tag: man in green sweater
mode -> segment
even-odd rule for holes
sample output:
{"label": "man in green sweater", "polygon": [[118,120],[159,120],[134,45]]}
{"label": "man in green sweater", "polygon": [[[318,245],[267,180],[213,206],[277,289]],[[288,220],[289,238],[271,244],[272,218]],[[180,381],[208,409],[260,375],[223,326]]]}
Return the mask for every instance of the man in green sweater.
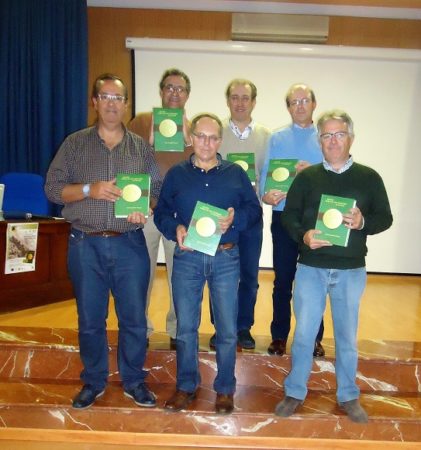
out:
{"label": "man in green sweater", "polygon": [[[353,422],[366,423],[369,418],[359,402],[360,391],[356,383],[358,356],[356,341],[360,300],[366,284],[365,258],[367,251],[366,243],[367,235],[379,233],[389,228],[393,220],[386,191],[380,175],[372,169],[354,162],[350,152],[354,137],[352,118],[343,111],[335,110],[324,113],[319,119],[317,126],[324,159],[322,163],[311,166],[298,175],[290,188],[282,220],[283,224],[293,239],[299,243],[300,251],[293,298],[296,326],[292,348],[292,368],[284,383],[285,397],[276,407],[275,414],[284,418],[292,415],[307,395],[307,382],[312,369],[314,341],[326,306],[326,297],[329,293],[335,335],[337,394],[337,402]],[[321,194],[350,198],[356,200],[356,206],[348,210],[342,217],[344,226],[350,230],[347,247],[335,245],[318,237],[320,233],[315,227],[319,212]]]}

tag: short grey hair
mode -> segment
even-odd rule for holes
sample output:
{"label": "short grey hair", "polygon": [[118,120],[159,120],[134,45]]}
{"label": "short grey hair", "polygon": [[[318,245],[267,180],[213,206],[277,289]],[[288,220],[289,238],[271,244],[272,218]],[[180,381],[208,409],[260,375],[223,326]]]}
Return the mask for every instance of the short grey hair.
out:
{"label": "short grey hair", "polygon": [[354,126],[353,122],[351,118],[345,111],[337,109],[327,111],[321,114],[317,121],[318,136],[320,136],[322,132],[323,125],[328,121],[333,120],[337,120],[342,122],[347,125],[349,135],[354,136]]}

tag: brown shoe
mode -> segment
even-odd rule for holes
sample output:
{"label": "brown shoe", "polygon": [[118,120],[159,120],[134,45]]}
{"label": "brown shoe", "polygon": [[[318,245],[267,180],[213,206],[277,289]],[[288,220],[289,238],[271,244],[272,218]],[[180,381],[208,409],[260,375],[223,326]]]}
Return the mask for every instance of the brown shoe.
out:
{"label": "brown shoe", "polygon": [[325,355],[325,351],[320,341],[316,341],[315,344],[313,353],[313,357],[324,357]]}
{"label": "brown shoe", "polygon": [[282,356],[286,351],[287,339],[276,339],[274,340],[273,340],[268,348],[268,353],[272,355],[276,354]]}
{"label": "brown shoe", "polygon": [[233,394],[221,394],[217,393],[215,405],[215,410],[217,414],[228,414],[232,413],[233,409],[234,409]]}
{"label": "brown shoe", "polygon": [[177,412],[183,409],[186,409],[189,404],[194,400],[196,396],[195,392],[191,393],[180,390],[176,390],[176,391],[170,399],[165,402],[164,407],[165,409],[170,411]]}

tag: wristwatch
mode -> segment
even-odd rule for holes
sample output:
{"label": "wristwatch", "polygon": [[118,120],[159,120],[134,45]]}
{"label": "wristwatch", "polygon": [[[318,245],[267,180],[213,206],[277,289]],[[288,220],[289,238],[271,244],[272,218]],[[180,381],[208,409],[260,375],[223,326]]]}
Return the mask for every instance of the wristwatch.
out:
{"label": "wristwatch", "polygon": [[90,184],[86,184],[84,185],[83,186],[82,191],[85,198],[89,196],[90,192]]}

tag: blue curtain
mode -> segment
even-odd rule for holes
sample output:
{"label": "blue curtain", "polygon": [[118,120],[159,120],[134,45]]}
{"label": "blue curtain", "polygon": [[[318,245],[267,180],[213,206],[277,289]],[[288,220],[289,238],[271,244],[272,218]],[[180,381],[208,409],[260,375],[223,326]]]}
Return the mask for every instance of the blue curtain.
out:
{"label": "blue curtain", "polygon": [[34,172],[44,176],[52,159],[60,144],[69,133],[86,126],[87,118],[88,61],[87,40],[87,9],[86,0],[0,0],[0,83],[1,89],[0,100],[0,174],[12,171]]}

